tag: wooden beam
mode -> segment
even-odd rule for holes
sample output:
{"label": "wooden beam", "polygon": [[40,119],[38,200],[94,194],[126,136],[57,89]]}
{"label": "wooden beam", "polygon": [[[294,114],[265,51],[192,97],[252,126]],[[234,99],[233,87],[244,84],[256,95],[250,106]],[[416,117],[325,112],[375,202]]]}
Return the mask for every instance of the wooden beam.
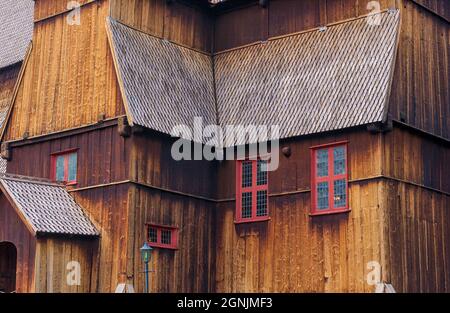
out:
{"label": "wooden beam", "polygon": [[19,89],[20,85],[21,85],[25,70],[31,55],[31,53],[33,46],[32,42],[30,42],[26,52],[25,58],[21,66],[19,73],[19,75],[15,84],[13,92],[13,95],[10,101],[8,111],[2,127],[1,129],[0,136],[0,142],[2,142],[6,130],[9,123],[10,116],[12,113],[13,108]]}
{"label": "wooden beam", "polygon": [[43,142],[50,140],[58,139],[76,135],[92,131],[114,126],[118,124],[118,119],[121,117],[110,118],[99,123],[92,124],[71,128],[64,130],[42,135],[26,138],[28,139],[22,139],[18,140],[10,141],[8,143],[10,147],[16,147],[28,145]]}
{"label": "wooden beam", "polygon": [[[417,0],[409,0],[426,11],[439,18],[447,22],[448,24],[450,21],[447,19],[448,18],[444,16],[430,8],[428,6],[418,2]],[[447,1],[449,0],[445,0]]]}

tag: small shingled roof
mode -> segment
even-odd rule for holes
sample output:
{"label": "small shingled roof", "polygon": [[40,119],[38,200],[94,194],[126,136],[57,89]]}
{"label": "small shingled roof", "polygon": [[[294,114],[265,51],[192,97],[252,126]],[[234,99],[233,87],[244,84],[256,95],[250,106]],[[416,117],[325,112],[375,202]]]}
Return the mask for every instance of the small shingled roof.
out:
{"label": "small shingled roof", "polygon": [[99,233],[93,224],[68,192],[65,186],[36,178],[17,176],[6,174],[0,174],[0,187],[2,192],[5,193],[7,198],[25,221],[32,232],[36,235],[47,235],[51,234],[75,236],[99,236]]}
{"label": "small shingled roof", "polygon": [[23,60],[28,46],[32,38],[34,9],[34,0],[0,0],[0,69],[10,66]]}
{"label": "small shingled roof", "polygon": [[247,126],[252,125],[280,125],[280,139],[385,121],[387,117],[387,104],[394,67],[399,24],[399,10],[391,10],[380,13],[380,25],[371,25],[365,17],[248,46],[210,56],[154,37],[126,26],[112,19],[107,20],[111,46],[129,117],[132,123],[170,134],[173,127],[182,124],[191,126],[195,116],[203,117],[204,124],[235,125]]}

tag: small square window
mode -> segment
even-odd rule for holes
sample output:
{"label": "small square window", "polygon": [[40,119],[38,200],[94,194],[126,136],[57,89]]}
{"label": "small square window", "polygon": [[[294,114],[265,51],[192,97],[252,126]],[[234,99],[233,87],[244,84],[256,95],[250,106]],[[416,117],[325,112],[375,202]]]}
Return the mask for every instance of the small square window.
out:
{"label": "small square window", "polygon": [[52,174],[52,179],[59,182],[64,182],[68,184],[75,184],[77,181],[77,152],[72,151],[70,152],[66,152],[53,154],[51,157],[52,168],[51,166]]}

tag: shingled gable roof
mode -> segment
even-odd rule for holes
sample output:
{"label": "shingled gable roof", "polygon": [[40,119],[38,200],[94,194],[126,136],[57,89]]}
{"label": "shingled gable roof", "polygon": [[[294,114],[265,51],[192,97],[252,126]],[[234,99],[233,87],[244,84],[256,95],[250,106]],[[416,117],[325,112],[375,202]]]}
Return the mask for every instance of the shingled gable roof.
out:
{"label": "shingled gable roof", "polygon": [[220,125],[280,125],[280,139],[385,121],[387,114],[387,104],[393,71],[399,25],[399,11],[392,10],[381,13],[381,25],[370,25],[365,18],[361,18],[237,49],[210,56],[151,36],[128,27],[112,19],[108,20],[109,37],[123,94],[131,123],[154,129],[166,133],[180,123],[191,126],[195,116],[202,116],[206,125],[218,121]]}
{"label": "shingled gable roof", "polygon": [[95,227],[63,185],[58,184],[35,178],[4,174],[0,174],[0,187],[2,191],[24,221],[32,233],[36,235],[50,235],[48,234],[75,236],[98,236],[99,234]]}
{"label": "shingled gable roof", "polygon": [[22,61],[25,56],[26,50],[32,38],[33,26],[34,2],[33,0],[0,0],[0,69],[1,69]]}

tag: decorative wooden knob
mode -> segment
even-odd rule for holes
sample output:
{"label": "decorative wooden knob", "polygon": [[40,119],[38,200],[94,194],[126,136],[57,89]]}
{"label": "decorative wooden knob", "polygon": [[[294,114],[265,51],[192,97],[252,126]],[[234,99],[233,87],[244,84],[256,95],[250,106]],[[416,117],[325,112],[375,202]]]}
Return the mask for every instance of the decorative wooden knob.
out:
{"label": "decorative wooden knob", "polygon": [[286,146],[282,148],[282,151],[283,155],[287,156],[285,157],[290,157],[291,155],[291,150],[290,146]]}

